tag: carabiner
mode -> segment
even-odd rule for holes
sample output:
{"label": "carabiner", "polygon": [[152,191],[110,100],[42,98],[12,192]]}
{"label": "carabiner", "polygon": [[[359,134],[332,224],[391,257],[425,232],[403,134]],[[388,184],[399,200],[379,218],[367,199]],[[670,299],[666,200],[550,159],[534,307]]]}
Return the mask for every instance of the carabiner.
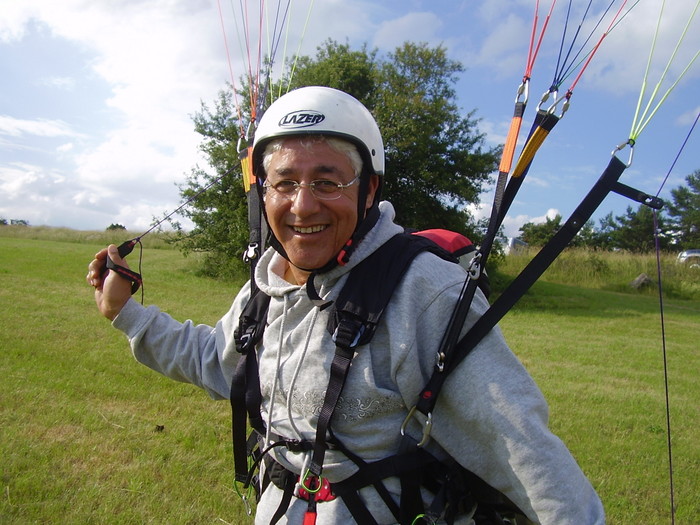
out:
{"label": "carabiner", "polygon": [[[308,468],[304,474],[299,481],[300,485],[307,493],[311,494],[315,494],[319,492],[323,486],[323,482],[324,478],[321,476],[316,476],[312,474]],[[316,480],[317,483],[315,488],[311,488],[307,486],[307,480]]]}
{"label": "carabiner", "polygon": [[527,104],[529,97],[529,77],[524,77],[522,82],[519,86],[517,90],[515,102],[517,105],[520,101],[525,105]]}
{"label": "carabiner", "polygon": [[626,141],[620,144],[612,151],[611,155],[616,157],[617,152],[622,151],[628,144],[630,147],[630,151],[628,159],[626,166],[628,168],[632,165],[634,149],[635,141],[631,138]]}
{"label": "carabiner", "polygon": [[544,92],[537,106],[536,111],[539,112],[544,104],[549,98],[551,94],[556,101],[558,91],[554,90],[551,89]]}
{"label": "carabiner", "polygon": [[[239,155],[244,152],[247,148],[247,139],[242,135],[238,138],[237,145],[237,152]],[[242,146],[245,140],[245,142],[246,146]]]}
{"label": "carabiner", "polygon": [[[430,439],[430,434],[432,426],[432,412],[427,413],[427,418],[423,424],[423,431],[421,441],[417,445],[418,447],[422,447],[426,445]],[[413,406],[402,424],[400,430],[401,435],[405,437],[405,431],[407,427],[409,422],[417,410],[417,406]]]}

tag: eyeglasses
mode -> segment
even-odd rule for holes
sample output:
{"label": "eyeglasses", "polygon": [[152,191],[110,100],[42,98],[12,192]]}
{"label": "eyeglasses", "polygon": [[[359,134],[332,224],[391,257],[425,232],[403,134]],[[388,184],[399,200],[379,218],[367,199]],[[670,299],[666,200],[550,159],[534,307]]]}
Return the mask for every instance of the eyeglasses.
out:
{"label": "eyeglasses", "polygon": [[351,186],[360,179],[359,175],[346,184],[339,183],[331,180],[321,179],[305,183],[287,179],[282,180],[272,184],[266,180],[263,184],[263,194],[265,195],[271,190],[283,197],[290,199],[294,198],[301,187],[306,187],[310,189],[315,198],[322,200],[335,200],[341,197],[343,190]]}

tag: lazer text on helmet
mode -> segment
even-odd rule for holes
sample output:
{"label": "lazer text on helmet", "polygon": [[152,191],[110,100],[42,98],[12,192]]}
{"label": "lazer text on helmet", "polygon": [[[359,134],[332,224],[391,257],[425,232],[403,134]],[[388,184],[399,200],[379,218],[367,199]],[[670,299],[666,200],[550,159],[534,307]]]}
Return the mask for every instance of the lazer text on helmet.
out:
{"label": "lazer text on helmet", "polygon": [[279,124],[280,127],[293,128],[309,127],[320,123],[325,119],[325,115],[315,111],[302,110],[289,113],[280,119]]}

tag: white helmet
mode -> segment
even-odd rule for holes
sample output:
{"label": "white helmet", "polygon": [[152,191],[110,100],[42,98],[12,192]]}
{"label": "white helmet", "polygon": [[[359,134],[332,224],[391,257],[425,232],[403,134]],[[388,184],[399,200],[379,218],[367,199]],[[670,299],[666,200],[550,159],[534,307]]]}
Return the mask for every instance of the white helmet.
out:
{"label": "white helmet", "polygon": [[273,103],[264,113],[255,132],[253,150],[253,165],[256,175],[265,177],[263,173],[258,173],[266,144],[274,139],[285,136],[318,134],[332,136],[347,140],[357,146],[364,163],[364,171],[380,175],[384,174],[385,165],[383,141],[377,123],[364,105],[347,93],[329,87],[311,86],[297,89],[286,94]]}

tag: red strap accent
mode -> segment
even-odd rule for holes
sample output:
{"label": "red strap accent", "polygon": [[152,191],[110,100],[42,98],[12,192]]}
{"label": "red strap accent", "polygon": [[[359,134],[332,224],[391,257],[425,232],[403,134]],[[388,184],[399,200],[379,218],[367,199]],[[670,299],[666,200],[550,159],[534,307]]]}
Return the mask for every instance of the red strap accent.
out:
{"label": "red strap accent", "polygon": [[316,512],[307,511],[304,516],[303,525],[315,525],[316,523],[316,516],[317,516]]}
{"label": "red strap accent", "polygon": [[349,239],[347,242],[338,254],[337,258],[337,262],[339,266],[344,266],[348,261],[347,253],[349,248],[352,246],[352,239]]}

